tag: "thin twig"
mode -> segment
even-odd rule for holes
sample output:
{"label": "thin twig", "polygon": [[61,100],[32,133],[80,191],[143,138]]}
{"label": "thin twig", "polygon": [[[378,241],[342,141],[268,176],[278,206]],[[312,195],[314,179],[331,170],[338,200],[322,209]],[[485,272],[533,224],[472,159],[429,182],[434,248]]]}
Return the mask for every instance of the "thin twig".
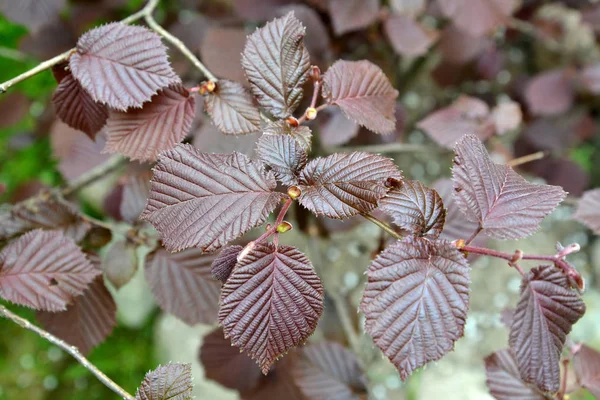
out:
{"label": "thin twig", "polygon": [[10,320],[17,324],[23,328],[35,333],[44,339],[64,350],[77,360],[80,364],[88,370],[94,375],[106,386],[122,398],[129,400],[134,400],[134,397],[107,376],[82,355],[76,347],[72,346],[46,331],[32,324],[27,320],[18,316],[10,311],[4,306],[0,306],[0,316]]}
{"label": "thin twig", "polygon": [[127,160],[120,156],[113,156],[105,162],[96,167],[74,180],[66,187],[61,192],[63,196],[68,196],[71,194],[76,192],[102,178],[126,164]]}
{"label": "thin twig", "polygon": [[467,240],[465,243],[467,245],[469,245],[477,236],[483,229],[480,225]]}
{"label": "thin twig", "polygon": [[373,216],[369,214],[361,214],[364,218],[368,220],[382,229],[392,236],[402,241],[403,237],[403,236],[399,234],[390,227],[389,225]]}
{"label": "thin twig", "polygon": [[538,151],[538,152],[530,154],[520,157],[513,159],[507,162],[506,165],[513,167],[514,167],[544,158],[546,156],[546,152],[542,151]]}

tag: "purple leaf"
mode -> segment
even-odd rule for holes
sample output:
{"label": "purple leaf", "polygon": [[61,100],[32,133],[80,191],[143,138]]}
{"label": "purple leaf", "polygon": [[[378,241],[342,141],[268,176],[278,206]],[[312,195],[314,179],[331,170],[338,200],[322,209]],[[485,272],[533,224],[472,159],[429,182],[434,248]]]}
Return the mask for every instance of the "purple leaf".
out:
{"label": "purple leaf", "polygon": [[301,349],[299,359],[293,362],[292,377],[306,398],[311,399],[358,400],[366,396],[367,388],[366,378],[357,358],[352,352],[335,342],[321,342],[321,343],[309,345]]}
{"label": "purple leaf", "polygon": [[9,20],[19,24],[25,25],[29,30],[34,32],[51,22],[58,17],[60,12],[67,4],[67,0],[21,0],[17,1],[11,0],[0,0],[0,13]]}
{"label": "purple leaf", "polygon": [[226,337],[230,338],[233,345],[247,351],[252,358],[256,359],[263,373],[266,375],[274,361],[294,347],[305,342],[315,329],[323,311],[323,301],[324,291],[320,280],[307,257],[294,247],[284,246],[275,247],[271,244],[256,244],[254,248],[239,262],[222,289],[219,314],[219,322],[223,327]]}
{"label": "purple leaf", "polygon": [[280,181],[286,186],[297,185],[299,172],[305,167],[308,157],[305,151],[298,142],[289,135],[269,135],[267,134],[260,137],[258,143],[258,154],[261,161],[270,166],[276,177]]}
{"label": "purple leaf", "polygon": [[334,30],[336,35],[339,36],[345,33],[362,29],[370,25],[376,21],[380,8],[380,0],[327,0],[328,7]]}
{"label": "purple leaf", "polygon": [[142,214],[141,219],[148,220],[160,232],[165,247],[170,251],[177,251],[190,247],[197,247],[206,252],[215,251],[227,243],[241,236],[252,228],[261,225],[284,197],[282,193],[273,192],[276,186],[276,182],[272,173],[265,173],[261,165],[239,153],[229,155],[201,153],[192,146],[185,144],[177,147],[162,154],[153,170],[152,187],[146,208]]}
{"label": "purple leaf", "polygon": [[475,135],[466,135],[456,145],[454,149],[456,156],[454,160],[453,179],[456,200],[461,210],[471,222],[478,223],[488,236],[498,239],[517,239],[528,236],[535,232],[543,218],[554,210],[557,205],[563,200],[566,194],[560,187],[547,185],[538,185],[529,183],[508,166],[493,163],[490,158],[485,147]]}
{"label": "purple leaf", "polygon": [[429,362],[437,360],[453,349],[455,341],[463,336],[469,301],[469,267],[465,258],[450,242],[409,237],[393,244],[381,253],[371,264],[367,273],[368,280],[361,305],[361,309],[366,315],[365,329],[373,338],[375,343],[393,363],[400,372],[400,377],[404,380],[416,369]]}
{"label": "purple leaf", "polygon": [[250,82],[252,91],[261,105],[276,118],[287,118],[297,108],[303,95],[302,86],[307,78],[310,65],[309,55],[304,46],[303,40],[306,30],[294,16],[292,11],[285,16],[271,21],[248,37],[242,57],[242,65]]}
{"label": "purple leaf", "polygon": [[108,120],[107,127],[108,138],[105,151],[112,153],[120,153],[134,160],[149,161],[156,160],[160,152],[171,149],[185,138],[191,127],[195,112],[195,100],[182,85],[178,84],[161,90],[157,95],[153,96],[151,102],[145,103],[141,109],[133,109],[126,112],[112,111]]}
{"label": "purple leaf", "polygon": [[495,128],[494,122],[490,117],[490,111],[488,105],[481,100],[473,97],[463,95],[449,106],[436,111],[429,115],[418,123],[416,126],[426,132],[435,142],[444,147],[451,148],[459,139],[468,134],[475,135],[483,140],[487,139],[494,134]]}
{"label": "purple leaf", "polygon": [[592,394],[596,398],[600,398],[600,353],[585,344],[581,344],[574,354],[573,357],[573,364],[578,383]]}
{"label": "purple leaf", "polygon": [[204,337],[199,354],[200,361],[204,368],[206,378],[213,380],[228,388],[244,392],[252,389],[257,386],[261,377],[261,371],[255,367],[255,362],[246,354],[241,352],[226,339],[222,328],[217,328]]}
{"label": "purple leaf", "polygon": [[498,400],[512,400],[516,399],[523,400],[545,400],[546,398],[542,392],[524,382],[521,378],[516,361],[509,349],[503,349],[490,355],[485,358],[486,377],[486,383],[491,395]]}
{"label": "purple leaf", "polygon": [[395,102],[399,92],[393,88],[389,80],[380,68],[367,60],[355,61],[338,60],[326,72],[323,76],[323,97],[339,106],[346,117],[366,128],[377,133],[389,133],[394,131],[396,122],[395,117]]}
{"label": "purple leaf", "polygon": [[443,14],[450,19],[461,29],[473,36],[483,36],[500,25],[507,22],[509,16],[512,14],[515,4],[515,0],[438,0],[438,4]]}
{"label": "purple leaf", "polygon": [[159,36],[153,32],[143,27],[126,25],[119,23],[111,23],[94,29],[82,35],[77,44],[77,52],[70,57],[70,65],[73,75],[96,102],[106,104],[112,108],[124,111],[131,107],[140,107],[161,89],[180,82],[168,62],[166,48],[162,43]]}
{"label": "purple leaf", "polygon": [[521,286],[521,297],[517,305],[510,333],[509,343],[516,360],[521,377],[527,382],[534,384],[541,390],[547,392],[558,392],[560,383],[560,378],[559,360],[567,335],[571,331],[572,325],[582,317],[585,311],[585,305],[577,293],[570,288],[569,280],[561,270],[553,266],[541,266],[531,270],[523,280]]}
{"label": "purple leaf", "polygon": [[214,278],[220,281],[224,284],[226,282],[234,268],[237,263],[237,258],[239,254],[243,249],[243,247],[238,245],[234,245],[223,248],[219,255],[215,258],[211,265],[211,273]]}
{"label": "purple leaf", "polygon": [[192,398],[192,387],[191,364],[167,364],[147,373],[136,393],[135,400],[188,400]]}
{"label": "purple leaf", "polygon": [[73,78],[72,74],[68,74],[65,78],[63,78],[52,96],[52,100],[58,117],[65,123],[73,128],[84,132],[89,136],[92,141],[105,124],[108,117],[108,110],[106,106],[95,102],[90,95],[86,92],[78,81]]}
{"label": "purple leaf", "polygon": [[600,234],[600,189],[593,189],[585,192],[582,197],[578,202],[573,218],[574,219],[582,223],[592,230],[597,234]]}
{"label": "purple leaf", "polygon": [[402,175],[391,159],[376,155],[363,152],[356,152],[349,154],[338,153],[327,157],[315,159],[308,163],[304,170],[300,173],[298,185],[302,192],[299,200],[302,205],[317,215],[324,215],[330,218],[343,219],[362,213],[368,213],[377,207],[381,198],[385,196],[389,189],[386,184],[389,179],[402,180]]}
{"label": "purple leaf", "polygon": [[540,73],[531,79],[528,83],[524,94],[526,102],[532,114],[545,116],[550,115],[560,114],[570,109],[573,103],[575,94],[574,87],[574,83],[571,78],[568,71],[561,69],[556,69]]}
{"label": "purple leaf", "polygon": [[105,286],[102,277],[97,277],[89,286],[89,287],[81,296],[75,297],[72,304],[68,305],[66,310],[61,312],[38,312],[36,316],[45,330],[62,339],[71,345],[77,347],[80,352],[85,355],[108,337],[116,325],[116,305],[110,293]]}
{"label": "purple leaf", "polygon": [[142,171],[144,172],[127,175],[123,186],[122,199],[120,205],[120,214],[123,220],[131,224],[137,222],[146,205],[150,190],[150,183],[151,175],[150,171]]}
{"label": "purple leaf", "polygon": [[394,187],[380,201],[380,209],[387,214],[392,217],[393,222],[401,228],[409,231],[415,236],[430,237],[436,239],[440,234],[444,226],[446,212],[441,198],[435,190],[428,188],[418,181],[404,180],[399,187]]}
{"label": "purple leaf", "polygon": [[271,122],[266,125],[263,131],[264,134],[271,135],[288,135],[294,138],[299,143],[302,148],[306,151],[310,150],[311,146],[312,138],[312,134],[311,130],[307,126],[301,125],[294,127],[290,126],[286,121],[279,121]]}
{"label": "purple leaf", "polygon": [[[327,28],[317,11],[307,5],[301,4],[293,4],[281,7],[276,10],[278,16],[283,16],[293,10],[295,16],[306,28],[306,35],[304,39],[304,43],[311,57],[317,60],[327,60],[331,54],[330,46],[331,42]],[[313,61],[313,64],[321,64]]]}
{"label": "purple leaf", "polygon": [[216,321],[220,284],[212,279],[210,268],[215,256],[204,254],[198,249],[190,249],[177,253],[170,253],[162,249],[160,249],[148,257],[145,268],[145,276],[151,290],[158,304],[163,311],[173,314],[189,325],[194,325],[199,323],[212,324]]}
{"label": "purple leaf", "polygon": [[121,240],[110,245],[103,258],[101,267],[107,280],[117,289],[119,289],[130,281],[136,273],[138,265],[136,253],[136,245],[125,240]]}
{"label": "purple leaf", "polygon": [[210,116],[213,123],[222,133],[229,135],[239,135],[251,133],[259,131],[261,127],[261,123],[259,111],[254,104],[251,96],[243,86],[239,83],[225,80],[219,80],[214,92],[207,95],[204,101],[206,111]]}
{"label": "purple leaf", "polygon": [[88,286],[101,272],[94,267],[75,243],[58,231],[50,231],[34,230],[23,235],[15,241],[7,245],[0,253],[0,296],[5,299],[14,303],[39,310],[55,312],[65,310],[68,304],[77,296],[82,295]]}
{"label": "purple leaf", "polygon": [[410,57],[416,57],[425,54],[433,43],[439,38],[439,32],[428,28],[422,24],[410,17],[405,15],[395,15],[385,20],[384,25],[385,32],[394,50],[400,55]]}

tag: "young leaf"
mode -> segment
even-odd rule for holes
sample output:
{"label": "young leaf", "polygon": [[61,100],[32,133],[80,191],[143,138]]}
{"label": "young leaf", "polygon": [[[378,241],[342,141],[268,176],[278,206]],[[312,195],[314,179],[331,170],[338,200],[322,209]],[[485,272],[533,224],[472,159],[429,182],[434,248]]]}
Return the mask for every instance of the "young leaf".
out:
{"label": "young leaf", "polygon": [[5,299],[14,303],[39,310],[55,312],[64,310],[74,297],[83,294],[87,287],[101,272],[94,267],[75,243],[58,231],[45,231],[38,229],[25,234],[15,241],[7,245],[0,253],[0,296]]}
{"label": "young leaf", "polygon": [[106,104],[112,108],[124,111],[131,107],[140,107],[161,89],[180,81],[168,62],[166,48],[162,43],[159,36],[146,28],[118,23],[111,23],[94,29],[82,35],[77,44],[77,52],[70,57],[70,67],[74,76],[95,101]]}
{"label": "young leaf", "polygon": [[372,262],[367,273],[368,280],[360,308],[366,315],[365,329],[373,338],[375,343],[399,370],[401,379],[405,380],[413,371],[429,362],[437,360],[453,349],[455,341],[463,336],[469,301],[469,269],[466,259],[449,241],[409,237],[391,245]]}
{"label": "young leaf", "polygon": [[251,85],[252,91],[261,105],[276,118],[285,118],[291,115],[299,104],[303,94],[302,84],[306,81],[310,65],[309,55],[304,46],[303,40],[306,30],[294,16],[293,12],[289,12],[286,16],[273,20],[249,36],[242,57],[242,64]]}
{"label": "young leaf", "polygon": [[527,382],[534,384],[543,391],[554,392],[559,391],[560,379],[559,359],[567,336],[571,330],[572,325],[582,317],[585,311],[585,305],[578,295],[570,287],[569,280],[561,270],[553,266],[541,266],[531,270],[521,283],[521,297],[517,305],[510,333],[509,344],[517,362],[521,377]]}
{"label": "young leaf", "polygon": [[582,197],[578,202],[573,218],[574,219],[582,223],[592,230],[597,234],[600,234],[600,189],[593,189],[585,192]]}
{"label": "young leaf", "polygon": [[488,236],[498,239],[518,239],[532,234],[537,230],[542,219],[551,212],[564,198],[566,194],[560,187],[547,185],[538,185],[529,183],[508,166],[493,163],[481,141],[475,135],[466,135],[456,145],[454,149],[456,154],[452,171],[456,200],[461,210],[469,220],[478,224]]}
{"label": "young leaf", "polygon": [[385,196],[389,188],[385,185],[389,179],[402,180],[402,175],[391,159],[363,152],[355,152],[348,154],[339,153],[323,158],[317,158],[311,161],[300,174],[298,187],[303,191],[299,199],[302,205],[317,215],[324,215],[330,218],[343,219],[362,213],[367,213],[377,207],[381,198]]}
{"label": "young leaf", "polygon": [[406,15],[395,15],[385,20],[384,25],[385,32],[394,50],[400,55],[410,57],[416,57],[425,54],[433,43],[439,38],[439,32],[428,28],[412,18]]}
{"label": "young leaf", "polygon": [[191,364],[167,364],[147,373],[136,393],[136,400],[188,400],[192,399],[192,389]]}
{"label": "young leaf", "polygon": [[357,358],[352,352],[335,342],[322,342],[317,344],[313,344],[302,348],[299,359],[292,364],[292,377],[304,395],[309,399],[336,399],[359,400],[367,391],[367,381]]}
{"label": "young leaf", "polygon": [[206,111],[210,116],[213,123],[222,133],[229,135],[239,135],[257,132],[261,127],[261,123],[259,110],[254,104],[252,98],[245,88],[239,83],[221,79],[218,82],[215,91],[206,96],[204,102]]}
{"label": "young leaf", "polygon": [[151,290],[158,304],[163,311],[173,314],[189,325],[194,325],[199,323],[212,324],[216,321],[220,285],[212,279],[210,268],[215,256],[203,254],[199,249],[190,249],[177,253],[170,253],[162,249],[160,249],[148,257],[145,269],[145,276]]}
{"label": "young leaf", "polygon": [[573,357],[573,364],[578,383],[592,394],[596,398],[600,398],[600,353],[597,351],[586,345],[582,344],[574,354]]}
{"label": "young leaf", "polygon": [[346,117],[366,128],[377,133],[388,133],[395,130],[395,102],[399,92],[393,88],[389,80],[378,66],[366,60],[358,61],[349,61],[339,60],[330,67],[323,76],[323,97],[340,107]]}
{"label": "young leaf", "polygon": [[259,138],[257,151],[261,161],[270,166],[276,177],[280,181],[286,186],[297,185],[299,172],[303,169],[307,162],[308,157],[306,152],[298,142],[289,135],[263,135]]}
{"label": "young leaf", "polygon": [[150,190],[150,183],[151,175],[150,171],[142,171],[144,172],[128,175],[123,186],[122,199],[120,205],[120,214],[123,220],[131,224],[137,222],[146,205]]}
{"label": "young leaf", "polygon": [[136,245],[125,240],[120,240],[111,245],[103,258],[102,265],[102,269],[108,281],[112,283],[116,289],[119,289],[130,281],[136,273],[138,265],[136,253]]}
{"label": "young leaf", "polygon": [[362,29],[372,24],[377,18],[380,8],[380,0],[327,0],[328,7],[334,30],[336,35],[339,36],[348,32]]}
{"label": "young leaf", "polygon": [[52,96],[52,100],[58,117],[65,123],[73,128],[84,132],[89,136],[92,141],[105,124],[108,117],[108,109],[104,104],[96,103],[88,93],[83,88],[79,82],[70,74],[63,78]]}
{"label": "young leaf", "polygon": [[521,378],[516,361],[509,349],[503,349],[490,355],[485,358],[486,377],[486,383],[491,395],[498,400],[512,400],[516,399],[529,400],[544,400],[548,398],[537,389],[524,382]]}
{"label": "young leaf", "polygon": [[315,329],[323,311],[323,287],[310,262],[303,253],[292,247],[261,243],[256,245],[237,265],[222,289],[219,314],[219,322],[223,327],[226,337],[231,338],[232,344],[247,352],[256,361],[265,375],[274,361],[294,347],[305,342]]}
{"label": "young leaf", "polygon": [[280,120],[279,121],[269,122],[265,127],[263,131],[264,135],[288,135],[292,137],[299,143],[302,148],[306,151],[310,150],[311,146],[312,138],[312,133],[309,127],[302,125],[295,127],[290,126],[287,122]]}
{"label": "young leaf", "polygon": [[237,263],[237,258],[239,254],[243,249],[243,247],[238,245],[226,246],[214,260],[211,265],[211,273],[214,278],[220,281],[224,284],[226,282],[234,268]]}
{"label": "young leaf", "polygon": [[80,352],[85,355],[96,346],[104,341],[113,330],[116,324],[116,305],[110,293],[105,286],[102,277],[97,277],[82,295],[74,298],[73,303],[69,305],[66,310],[58,313],[50,312],[37,312],[36,317],[47,331],[64,340],[71,345],[77,347]]}
{"label": "young leaf", "polygon": [[163,153],[153,171],[152,187],[146,208],[142,214],[141,219],[148,220],[160,232],[165,247],[170,251],[177,251],[190,247],[197,247],[206,252],[215,251],[227,243],[241,236],[252,228],[261,225],[284,197],[282,193],[273,192],[276,186],[276,182],[272,173],[264,173],[262,166],[239,153],[229,155],[201,153],[192,146],[185,144]]}
{"label": "young leaf", "polygon": [[255,362],[246,354],[241,352],[226,339],[222,328],[217,328],[204,337],[199,354],[200,361],[204,368],[206,378],[213,380],[228,388],[244,392],[252,389],[257,386],[261,377],[261,372],[255,366]]}
{"label": "young leaf", "polygon": [[142,109],[133,109],[126,112],[112,111],[108,120],[107,127],[108,140],[105,148],[106,152],[124,154],[133,160],[150,161],[156,160],[160,152],[170,149],[183,140],[190,130],[195,113],[195,99],[180,83],[171,87],[162,89],[159,93],[152,97],[152,101],[143,105]]}
{"label": "young leaf", "polygon": [[428,188],[418,181],[404,180],[399,187],[394,187],[380,201],[380,209],[391,217],[395,224],[404,229],[410,231],[413,235],[418,236],[437,238],[443,230],[446,212],[441,198],[435,190]]}
{"label": "young leaf", "polygon": [[493,135],[495,130],[495,125],[490,116],[490,111],[488,105],[480,99],[463,95],[449,106],[436,111],[426,117],[422,120],[418,122],[417,127],[426,132],[435,142],[444,147],[450,148],[465,135],[469,134],[478,136],[482,141]]}

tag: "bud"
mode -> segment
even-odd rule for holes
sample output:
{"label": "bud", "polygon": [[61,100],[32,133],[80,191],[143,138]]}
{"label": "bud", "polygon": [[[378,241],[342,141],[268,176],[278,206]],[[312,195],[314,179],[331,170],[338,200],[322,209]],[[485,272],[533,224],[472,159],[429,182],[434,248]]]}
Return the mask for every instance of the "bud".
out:
{"label": "bud", "polygon": [[277,232],[281,233],[285,233],[293,229],[293,227],[290,222],[284,221],[282,223],[277,226]]}
{"label": "bud", "polygon": [[291,116],[287,118],[286,121],[291,127],[297,127],[299,126],[299,122],[298,121],[295,117]]}
{"label": "bud", "polygon": [[312,107],[310,107],[306,109],[305,115],[307,120],[313,120],[317,117],[317,113],[318,113],[316,109]]}
{"label": "bud", "polygon": [[288,189],[287,193],[291,199],[292,198],[294,200],[298,198],[302,193],[300,188],[296,186],[293,186]]}
{"label": "bud", "polygon": [[466,245],[465,240],[461,239],[455,241],[455,247],[459,248],[460,249],[464,247]]}
{"label": "bud", "polygon": [[311,80],[316,81],[314,82],[320,81],[321,77],[321,72],[319,67],[315,65],[314,65],[312,66],[311,67],[310,76]]}
{"label": "bud", "polygon": [[206,95],[206,94],[214,92],[216,88],[216,83],[213,81],[206,81],[202,83],[201,84],[199,88],[199,93],[202,95]]}

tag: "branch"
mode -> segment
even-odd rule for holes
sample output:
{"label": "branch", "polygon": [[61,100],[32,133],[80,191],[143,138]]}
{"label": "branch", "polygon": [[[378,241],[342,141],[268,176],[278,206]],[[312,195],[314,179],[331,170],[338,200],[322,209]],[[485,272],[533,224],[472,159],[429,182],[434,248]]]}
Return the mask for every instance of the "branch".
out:
{"label": "branch", "polygon": [[76,347],[72,346],[46,331],[32,324],[27,320],[18,316],[7,309],[3,306],[0,306],[0,316],[10,320],[23,328],[35,333],[44,339],[64,350],[76,359],[81,365],[87,369],[101,381],[106,386],[123,399],[134,400],[136,399],[107,376],[82,355]]}
{"label": "branch", "polygon": [[369,214],[361,214],[363,217],[379,227],[392,236],[399,240],[403,240],[403,236],[399,234],[395,231],[389,225],[373,216]]}
{"label": "branch", "polygon": [[102,178],[126,164],[127,160],[120,156],[114,156],[102,164],[95,167],[91,170],[76,179],[61,191],[61,193],[64,197],[76,192]]}

